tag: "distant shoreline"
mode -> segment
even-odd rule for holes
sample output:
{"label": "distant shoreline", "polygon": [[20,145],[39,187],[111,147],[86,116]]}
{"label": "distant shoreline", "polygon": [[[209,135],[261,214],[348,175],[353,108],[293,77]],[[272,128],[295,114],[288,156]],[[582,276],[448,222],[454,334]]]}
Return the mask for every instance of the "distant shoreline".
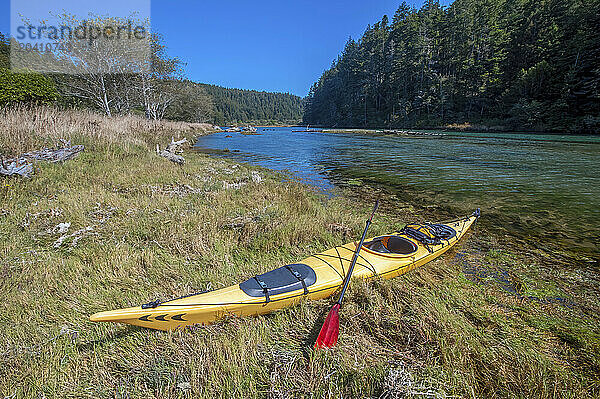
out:
{"label": "distant shoreline", "polygon": [[515,134],[538,135],[558,135],[581,136],[596,136],[600,135],[600,131],[591,133],[579,132],[525,130],[511,129],[499,129],[476,125],[466,128],[462,128],[449,125],[443,126],[420,128],[358,128],[354,127],[342,128],[315,127],[315,129],[320,129],[324,132],[330,133],[351,132],[362,132],[368,134],[390,134],[406,132],[408,136],[412,133],[419,134],[424,134],[432,131],[474,133],[488,133],[492,134],[496,133]]}

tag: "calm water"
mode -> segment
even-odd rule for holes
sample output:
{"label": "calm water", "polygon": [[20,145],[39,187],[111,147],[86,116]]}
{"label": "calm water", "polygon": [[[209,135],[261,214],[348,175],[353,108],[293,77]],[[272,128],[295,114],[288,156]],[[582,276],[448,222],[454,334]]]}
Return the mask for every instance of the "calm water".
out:
{"label": "calm water", "polygon": [[600,227],[600,137],[584,136],[538,135],[477,133],[444,133],[440,136],[403,137],[395,136],[378,136],[356,133],[342,133],[291,132],[299,128],[264,128],[258,131],[259,135],[243,135],[239,133],[219,133],[199,138],[196,146],[205,149],[230,151],[221,155],[279,170],[289,171],[298,178],[327,190],[339,183],[358,180],[372,184],[378,184],[422,205],[433,205],[459,212],[479,207],[497,224],[502,224],[508,231],[524,237],[553,238],[592,255],[598,254]]}

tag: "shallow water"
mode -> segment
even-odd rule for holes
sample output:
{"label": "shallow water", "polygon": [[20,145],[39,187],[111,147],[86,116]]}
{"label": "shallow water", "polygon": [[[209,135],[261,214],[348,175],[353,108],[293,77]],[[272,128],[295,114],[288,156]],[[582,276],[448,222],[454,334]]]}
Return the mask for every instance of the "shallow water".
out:
{"label": "shallow water", "polygon": [[464,212],[481,206],[483,214],[493,215],[494,222],[505,226],[508,231],[524,238],[561,241],[561,246],[580,250],[590,255],[597,255],[600,233],[600,136],[534,135],[502,133],[456,133],[440,132],[435,136],[400,136],[351,133],[291,132],[299,128],[263,128],[258,130],[259,135],[243,135],[239,133],[221,133],[200,137],[196,146],[208,150],[230,150],[219,155],[260,165],[272,169],[290,172],[297,178],[328,191],[341,182],[363,182],[380,185],[412,201],[419,201],[421,205],[435,205],[457,212]]}

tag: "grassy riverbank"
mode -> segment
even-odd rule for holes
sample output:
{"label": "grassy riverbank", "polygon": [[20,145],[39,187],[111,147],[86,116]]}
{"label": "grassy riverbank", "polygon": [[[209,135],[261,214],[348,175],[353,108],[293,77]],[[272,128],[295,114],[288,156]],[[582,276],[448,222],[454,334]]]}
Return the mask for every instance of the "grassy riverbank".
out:
{"label": "grassy riverbank", "polygon": [[[89,323],[89,313],[226,286],[359,236],[371,202],[367,188],[358,196],[343,191],[332,199],[266,170],[187,151],[183,168],[156,156],[155,144],[165,145],[172,137],[191,137],[208,132],[206,125],[152,123],[136,118],[107,119],[93,115],[44,109],[0,114],[0,141],[5,156],[50,145],[62,137],[87,147],[79,157],[61,165],[39,164],[33,178],[0,180],[0,322],[0,395],[11,397],[332,397],[500,397],[585,398],[599,395],[600,339],[597,278],[594,273],[554,262],[551,255],[507,242],[480,227],[450,254],[395,280],[353,284],[343,311],[339,346],[332,351],[315,353],[311,348],[331,301],[310,302],[263,317],[227,320],[211,326],[166,333],[119,325]],[[372,234],[384,233],[413,220],[432,220],[439,216],[384,194],[384,204],[372,227]],[[59,232],[59,223],[71,223],[68,232]]]}

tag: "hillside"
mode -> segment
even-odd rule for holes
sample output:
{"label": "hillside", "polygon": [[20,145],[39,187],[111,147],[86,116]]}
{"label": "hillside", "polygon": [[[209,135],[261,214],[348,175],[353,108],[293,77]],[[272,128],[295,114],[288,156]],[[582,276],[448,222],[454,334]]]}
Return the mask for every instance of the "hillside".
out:
{"label": "hillside", "polygon": [[221,124],[252,123],[259,124],[293,124],[301,121],[303,112],[303,101],[300,97],[286,93],[276,93],[252,90],[234,89],[205,84],[199,84],[212,99],[214,106],[214,123]]}

